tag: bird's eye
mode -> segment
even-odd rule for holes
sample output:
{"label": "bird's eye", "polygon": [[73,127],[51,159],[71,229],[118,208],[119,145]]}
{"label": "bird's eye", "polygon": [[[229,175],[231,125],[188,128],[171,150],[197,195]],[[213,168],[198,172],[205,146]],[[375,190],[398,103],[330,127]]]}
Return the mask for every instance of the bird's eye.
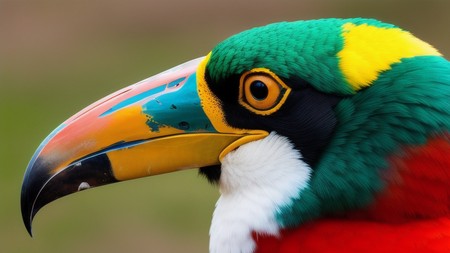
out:
{"label": "bird's eye", "polygon": [[254,99],[258,100],[259,101],[266,99],[268,95],[269,91],[267,86],[263,81],[259,80],[254,80],[250,85],[250,92]]}
{"label": "bird's eye", "polygon": [[268,115],[278,110],[284,102],[291,89],[286,85],[273,73],[270,70],[262,68],[257,68],[243,74],[240,81],[240,95],[239,100],[240,104],[255,113],[262,115]]}

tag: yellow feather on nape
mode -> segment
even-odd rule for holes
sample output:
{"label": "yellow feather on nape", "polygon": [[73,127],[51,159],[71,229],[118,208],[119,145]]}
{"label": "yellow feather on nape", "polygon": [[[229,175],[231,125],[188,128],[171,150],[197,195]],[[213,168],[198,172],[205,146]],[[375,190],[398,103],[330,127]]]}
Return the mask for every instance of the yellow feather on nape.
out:
{"label": "yellow feather on nape", "polygon": [[339,66],[343,74],[347,81],[351,86],[353,90],[357,91],[372,84],[378,77],[380,73],[390,69],[392,64],[399,63],[405,58],[410,58],[418,56],[441,56],[441,54],[433,47],[427,43],[417,38],[410,33],[399,28],[394,28],[378,27],[366,24],[356,25],[352,23],[347,23],[343,25],[343,31],[342,35],[344,40],[343,49],[337,54],[340,60]]}

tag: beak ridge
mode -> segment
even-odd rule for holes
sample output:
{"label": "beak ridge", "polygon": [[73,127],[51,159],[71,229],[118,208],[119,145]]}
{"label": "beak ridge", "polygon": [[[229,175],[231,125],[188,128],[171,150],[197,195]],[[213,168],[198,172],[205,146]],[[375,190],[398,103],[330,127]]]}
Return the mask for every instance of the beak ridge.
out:
{"label": "beak ridge", "polygon": [[22,218],[29,233],[32,234],[32,221],[38,211],[47,204],[61,197],[83,190],[116,182],[192,168],[206,167],[220,164],[220,160],[224,154],[246,142],[261,138],[267,134],[263,131],[247,131],[229,128],[225,131],[218,131],[213,123],[219,119],[211,120],[202,106],[202,97],[197,86],[197,70],[203,66],[201,62],[206,58],[199,58],[132,85],[110,95],[87,107],[64,122],[47,137],[37,150],[26,170],[22,186],[21,199]]}

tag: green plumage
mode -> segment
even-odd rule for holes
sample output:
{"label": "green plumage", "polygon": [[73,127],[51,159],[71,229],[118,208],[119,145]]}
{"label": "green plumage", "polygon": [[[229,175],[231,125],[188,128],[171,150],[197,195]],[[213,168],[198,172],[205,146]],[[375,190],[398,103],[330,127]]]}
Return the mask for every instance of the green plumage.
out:
{"label": "green plumage", "polygon": [[378,79],[373,82],[371,86],[355,93],[339,68],[339,59],[338,54],[343,48],[342,26],[350,22],[356,25],[364,24],[384,28],[394,28],[395,26],[374,20],[362,19],[325,19],[317,20],[279,23],[253,29],[236,35],[218,45],[212,52],[207,69],[213,84],[228,78],[233,75],[239,75],[251,69],[261,67],[268,68],[282,78],[287,79],[301,78],[319,91],[345,96],[335,108],[338,124],[331,142],[323,152],[319,163],[313,168],[314,174],[308,188],[299,193],[298,197],[277,212],[278,221],[285,227],[291,227],[320,216],[333,215],[367,206],[374,200],[374,196],[385,187],[379,173],[388,168],[388,159],[391,154],[399,155],[402,147],[425,144],[430,137],[450,132],[450,63],[440,56],[419,56],[401,59],[400,63],[394,63],[389,70],[379,73]]}
{"label": "green plumage", "polygon": [[338,65],[339,61],[337,53],[343,49],[342,27],[345,23],[368,24],[379,27],[391,28],[395,26],[370,19],[357,19],[327,19],[277,23],[245,31],[235,35],[220,43],[213,49],[210,61],[207,66],[211,77],[214,83],[220,80],[226,80],[231,74],[240,74],[252,69],[260,67],[267,68],[283,78],[299,77],[307,81],[317,89],[324,92],[338,94],[353,94],[354,92],[341,73]]}
{"label": "green plumage", "polygon": [[399,152],[401,147],[425,144],[428,138],[437,135],[450,132],[450,63],[442,57],[429,56],[404,59],[401,63],[393,65],[392,69],[382,74],[371,87],[343,100],[336,108],[339,122],[335,135],[315,169],[316,173],[312,179],[310,187],[299,195],[298,199],[293,200],[292,204],[282,209],[278,214],[280,222],[285,226],[294,226],[306,220],[325,215],[338,214],[345,211],[364,207],[372,202],[376,193],[383,189],[383,183],[379,176],[381,171],[387,169],[389,156]]}

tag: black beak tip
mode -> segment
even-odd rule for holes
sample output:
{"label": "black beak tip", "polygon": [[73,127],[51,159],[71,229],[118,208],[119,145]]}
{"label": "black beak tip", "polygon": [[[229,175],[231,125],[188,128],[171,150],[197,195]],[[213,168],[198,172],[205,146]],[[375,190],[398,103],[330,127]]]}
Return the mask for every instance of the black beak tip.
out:
{"label": "black beak tip", "polygon": [[22,218],[25,226],[27,230],[27,231],[31,237],[33,237],[32,230],[32,217],[29,212],[24,211],[23,206],[22,208]]}
{"label": "black beak tip", "polygon": [[30,199],[30,194],[27,174],[26,174],[22,185],[21,198],[21,208],[22,218],[25,226],[27,230],[31,237],[32,237],[32,221],[34,216],[32,208],[33,207],[33,203],[34,201]]}
{"label": "black beak tip", "polygon": [[22,197],[21,205],[22,217],[23,221],[26,228],[30,236],[32,237],[32,224],[33,216],[31,215],[31,211],[29,206],[23,199],[23,195]]}
{"label": "black beak tip", "polygon": [[27,168],[22,185],[21,200],[21,207],[23,222],[28,232],[32,237],[32,222],[34,217],[39,210],[47,204],[57,199],[70,194],[86,189],[112,183],[117,182],[112,172],[110,162],[106,154],[100,154],[84,160],[80,162],[73,163],[67,167],[56,173],[51,172],[55,166],[51,164],[43,162],[39,158]]}
{"label": "black beak tip", "polygon": [[33,237],[32,228],[32,220],[31,216],[30,218],[27,218],[23,217],[24,224],[30,237]]}

